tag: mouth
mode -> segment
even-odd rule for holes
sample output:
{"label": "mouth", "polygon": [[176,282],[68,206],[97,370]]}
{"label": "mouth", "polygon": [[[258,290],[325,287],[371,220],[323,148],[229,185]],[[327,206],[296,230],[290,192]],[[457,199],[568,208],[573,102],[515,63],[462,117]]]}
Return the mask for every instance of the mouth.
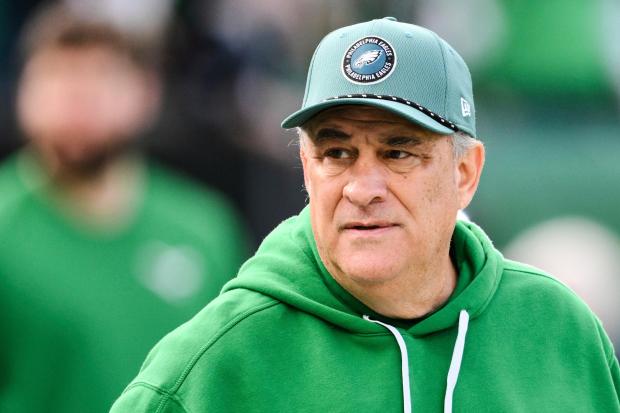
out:
{"label": "mouth", "polygon": [[380,221],[382,222],[353,222],[345,224],[342,228],[344,231],[367,232],[378,232],[399,226],[393,223]]}

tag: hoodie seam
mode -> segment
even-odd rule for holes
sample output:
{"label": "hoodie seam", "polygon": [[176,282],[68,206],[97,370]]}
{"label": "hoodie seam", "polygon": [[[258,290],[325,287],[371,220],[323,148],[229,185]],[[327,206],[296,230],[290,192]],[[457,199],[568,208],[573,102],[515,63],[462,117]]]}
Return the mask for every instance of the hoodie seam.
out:
{"label": "hoodie seam", "polygon": [[177,395],[173,394],[166,390],[147,382],[143,381],[131,383],[123,392],[124,394],[135,388],[140,387],[146,388],[152,390],[152,391],[161,395],[162,399],[158,405],[156,412],[160,412],[162,408],[166,406],[169,400],[173,400],[185,413],[192,413],[184,404]]}
{"label": "hoodie seam", "polygon": [[596,325],[603,351],[605,355],[608,369],[612,369],[613,365],[616,361],[616,353],[612,343],[606,339],[605,335],[605,331],[600,320],[594,315]]}
{"label": "hoodie seam", "polygon": [[199,349],[188,363],[183,371],[173,386],[171,390],[166,391],[167,397],[161,400],[156,412],[160,412],[165,406],[170,398],[178,399],[176,393],[182,385],[193,369],[194,367],[206,352],[211,347],[230,330],[242,321],[255,314],[262,311],[281,304],[279,301],[274,300],[249,309],[236,316],[217,331],[210,340]]}
{"label": "hoodie seam", "polygon": [[511,267],[504,267],[504,272],[511,272],[536,276],[546,279],[556,284],[561,286],[568,291],[574,295],[577,295],[572,289],[562,282],[556,278],[550,275],[540,272],[534,270],[522,269]]}
{"label": "hoodie seam", "polygon": [[615,361],[615,354],[613,351],[609,351],[611,352],[607,355],[607,364],[609,369],[611,369]]}

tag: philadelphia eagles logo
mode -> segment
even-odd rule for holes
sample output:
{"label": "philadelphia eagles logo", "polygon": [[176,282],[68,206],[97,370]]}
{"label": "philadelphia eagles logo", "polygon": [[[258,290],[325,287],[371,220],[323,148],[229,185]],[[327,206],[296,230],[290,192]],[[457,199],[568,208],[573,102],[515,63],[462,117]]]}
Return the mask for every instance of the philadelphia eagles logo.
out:
{"label": "philadelphia eagles logo", "polygon": [[370,84],[380,82],[389,76],[392,72],[396,64],[396,56],[393,48],[387,41],[381,38],[373,36],[369,36],[361,39],[352,44],[346,51],[342,63],[342,71],[344,76],[350,81],[357,84]]}
{"label": "philadelphia eagles logo", "polygon": [[372,63],[377,60],[377,58],[381,56],[382,52],[381,50],[371,50],[367,52],[365,52],[358,58],[357,58],[353,64],[354,67],[359,68],[365,65],[371,64]]}

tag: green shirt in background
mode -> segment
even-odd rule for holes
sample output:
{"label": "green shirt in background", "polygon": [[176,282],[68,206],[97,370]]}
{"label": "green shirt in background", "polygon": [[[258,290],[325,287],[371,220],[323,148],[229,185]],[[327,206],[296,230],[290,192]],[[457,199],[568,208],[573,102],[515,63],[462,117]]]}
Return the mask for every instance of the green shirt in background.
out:
{"label": "green shirt in background", "polygon": [[185,321],[217,295],[224,283],[235,275],[248,250],[246,237],[232,208],[219,194],[205,190],[155,165],[147,165],[145,193],[131,220],[115,230],[106,232],[88,227],[61,210],[45,194],[44,186],[27,186],[22,178],[30,173],[25,155],[21,154],[7,161],[0,170],[0,411],[13,413],[42,412],[104,412],[136,373],[147,352],[165,333]]}

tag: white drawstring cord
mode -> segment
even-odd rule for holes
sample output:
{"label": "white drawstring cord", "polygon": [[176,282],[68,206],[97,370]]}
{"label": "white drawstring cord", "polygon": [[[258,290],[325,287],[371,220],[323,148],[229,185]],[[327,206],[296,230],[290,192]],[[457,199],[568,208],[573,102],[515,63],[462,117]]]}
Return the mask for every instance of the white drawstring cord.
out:
{"label": "white drawstring cord", "polygon": [[447,378],[447,385],[444,402],[444,413],[452,413],[453,394],[458,379],[465,345],[465,339],[468,331],[469,315],[466,310],[461,310],[459,317],[459,321],[457,337],[454,347],[452,358]]}
{"label": "white drawstring cord", "polygon": [[[447,386],[444,401],[444,413],[452,413],[452,400],[459,374],[465,345],[465,339],[467,334],[469,321],[469,313],[465,310],[461,310],[459,317],[458,331],[447,379]],[[366,314],[362,317],[366,320],[382,326],[390,331],[395,338],[399,347],[401,355],[401,367],[403,394],[404,413],[412,413],[412,404],[410,392],[409,371],[407,347],[401,334],[396,328],[388,324],[375,320],[370,319]]]}
{"label": "white drawstring cord", "polygon": [[376,320],[372,320],[366,314],[362,317],[366,320],[382,326],[389,330],[395,338],[398,344],[401,355],[401,368],[402,380],[404,413],[411,413],[412,407],[410,392],[409,371],[408,355],[406,345],[399,331],[394,327]]}

